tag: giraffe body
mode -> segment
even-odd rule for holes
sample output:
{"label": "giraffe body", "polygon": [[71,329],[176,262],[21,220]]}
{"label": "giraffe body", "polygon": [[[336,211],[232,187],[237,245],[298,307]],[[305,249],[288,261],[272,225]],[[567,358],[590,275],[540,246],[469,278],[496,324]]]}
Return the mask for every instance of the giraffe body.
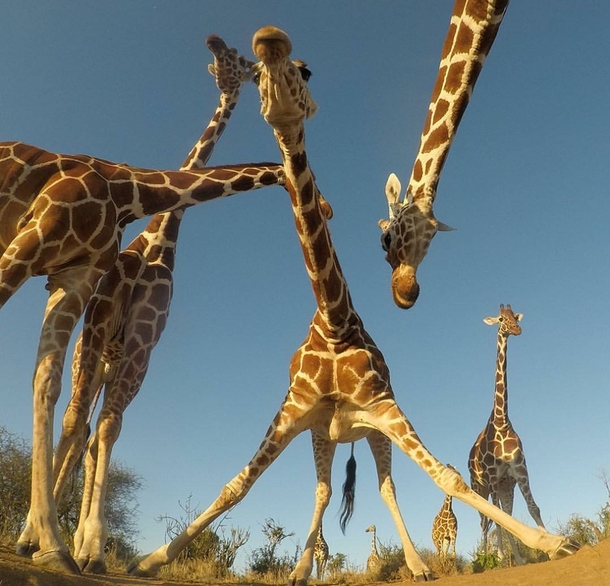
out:
{"label": "giraffe body", "polygon": [[432,540],[439,556],[444,556],[450,555],[456,556],[456,541],[458,526],[456,517],[452,509],[452,496],[446,495],[442,506],[439,512],[433,520],[432,531]]}
{"label": "giraffe body", "polygon": [[[317,447],[332,458],[336,444],[366,438],[371,444],[379,433],[386,436],[428,473],[441,490],[473,506],[531,543],[555,556],[567,555],[575,549],[566,539],[524,525],[501,511],[472,491],[457,472],[444,466],[426,449],[408,420],[397,404],[390,384],[389,371],[381,353],[365,329],[352,303],[348,288],[338,262],[304,147],[304,119],[314,111],[308,89],[299,71],[289,58],[290,43],[286,34],[273,27],[265,27],[254,35],[253,46],[255,54],[263,61],[257,65],[263,117],[273,126],[285,167],[287,189],[290,195],[295,223],[317,306],[304,342],[296,351],[290,363],[290,384],[286,398],[274,418],[259,448],[245,468],[226,484],[215,501],[174,540],[133,563],[128,570],[135,575],[154,575],[161,566],[172,561],[186,545],[218,517],[242,500],[256,481],[300,432],[310,429],[314,438],[314,457]],[[316,466],[318,477],[316,489],[316,506],[302,557],[289,578],[289,585],[304,584],[311,573],[314,544],[330,494],[330,472]],[[419,580],[432,577],[408,539],[405,554],[408,566]],[[395,492],[390,477],[380,478],[380,489],[384,499]]]}
{"label": "giraffe body", "polygon": [[99,278],[112,268],[118,257],[122,233],[127,224],[144,216],[170,212],[213,199],[278,183],[283,180],[283,169],[276,164],[224,166],[186,171],[164,171],[136,168],[82,155],[61,155],[19,142],[0,143],[0,305],[1,308],[29,277],[47,275],[49,295],[37,354],[34,378],[34,424],[32,448],[32,493],[27,535],[18,542],[18,552],[32,557],[36,564],[76,573],[78,570],[59,534],[53,491],[52,456],[51,450],[54,408],[61,389],[61,378],[67,345],[73,329],[88,301]]}
{"label": "giraffe body", "polygon": [[323,580],[329,557],[329,547],[323,535],[322,525],[320,525],[318,531],[314,548],[314,558],[316,566],[316,576],[318,580]]}
{"label": "giraffe body", "polygon": [[[508,396],[506,367],[507,359],[507,342],[509,335],[521,335],[520,319],[523,315],[514,313],[509,305],[505,308],[502,304],[498,317],[484,319],[488,325],[498,324],[496,373],[495,380],[494,406],[487,424],[477,438],[470,451],[468,463],[472,488],[485,499],[489,498],[509,514],[512,514],[515,485],[519,486],[531,516],[541,529],[545,529],[540,512],[531,492],[526,462],[521,440],[515,431],[508,416]],[[484,551],[487,551],[487,543],[490,521],[482,514],[481,521]],[[509,534],[508,539],[517,563],[523,563],[513,536]],[[498,525],[498,546],[503,557],[502,532]]]}
{"label": "giraffe body", "polygon": [[[73,391],[64,418],[62,433],[54,457],[54,497],[57,502],[70,475],[83,450],[86,439],[88,416],[93,400],[105,386],[104,402],[98,418],[96,432],[89,443],[85,461],[86,465],[85,482],[78,527],[74,539],[75,549],[74,556],[81,570],[94,573],[105,573],[104,550],[107,537],[107,525],[104,504],[112,448],[120,433],[124,411],[139,391],[147,371],[152,351],[158,342],[168,319],[173,289],[173,273],[178,235],[184,209],[155,215],[144,230],[120,253],[114,267],[99,280],[86,309],[83,331],[77,341],[73,361]],[[205,41],[214,55],[214,65],[209,67],[221,92],[219,104],[208,126],[182,166],[183,170],[204,168],[237,103],[242,84],[251,78],[251,63],[240,56],[217,36],[212,36]],[[25,528],[20,541],[31,543],[33,539],[30,526]]]}
{"label": "giraffe body", "polygon": [[450,148],[484,62],[492,46],[508,5],[508,0],[456,0],[442,53],[438,71],[422,133],[418,150],[404,200],[400,200],[401,185],[396,176],[391,174],[385,189],[389,207],[389,220],[381,220],[379,224],[382,230],[381,242],[392,270],[391,287],[394,301],[399,307],[407,309],[415,303],[420,291],[415,272],[426,255],[430,243],[436,232],[451,229],[435,218],[432,209],[441,172]]}

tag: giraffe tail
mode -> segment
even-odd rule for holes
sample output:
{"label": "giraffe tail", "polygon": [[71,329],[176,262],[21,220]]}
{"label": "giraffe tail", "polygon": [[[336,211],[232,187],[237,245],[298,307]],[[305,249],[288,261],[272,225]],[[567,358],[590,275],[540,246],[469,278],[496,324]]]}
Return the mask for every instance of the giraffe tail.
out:
{"label": "giraffe tail", "polygon": [[339,522],[341,530],[345,534],[346,527],[350,520],[354,511],[355,498],[356,470],[357,466],[354,454],[354,444],[352,441],[351,448],[351,455],[346,464],[346,478],[342,488],[343,493],[340,511],[340,520]]}

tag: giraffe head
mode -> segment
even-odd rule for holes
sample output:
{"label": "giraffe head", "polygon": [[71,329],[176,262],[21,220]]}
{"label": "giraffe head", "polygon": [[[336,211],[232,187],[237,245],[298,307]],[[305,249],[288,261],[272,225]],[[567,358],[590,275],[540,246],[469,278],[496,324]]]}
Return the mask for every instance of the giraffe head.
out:
{"label": "giraffe head", "polygon": [[206,40],[206,44],[208,48],[214,55],[214,63],[208,66],[208,70],[211,75],[215,76],[218,89],[224,93],[232,93],[240,90],[243,83],[249,81],[253,75],[253,63],[237,53],[236,49],[227,47],[226,43],[218,35],[211,35]]}
{"label": "giraffe head", "polygon": [[317,107],[310,94],[306,83],[310,74],[303,62],[293,62],[290,58],[292,47],[291,41],[285,32],[273,26],[267,26],[258,30],[253,37],[252,47],[254,53],[261,62],[254,66],[255,72],[255,78],[261,98],[261,113],[266,121],[275,128],[285,128],[292,129],[316,113]]}
{"label": "giraffe head", "polygon": [[382,230],[381,243],[386,255],[386,259],[392,269],[391,285],[394,303],[405,310],[413,306],[419,294],[419,285],[416,278],[417,268],[426,255],[430,243],[437,231],[447,231],[452,229],[435,218],[432,210],[433,196],[425,193],[416,198],[410,194],[400,203],[401,183],[393,172],[388,179],[385,190],[389,208],[389,220],[379,220],[379,226]]}
{"label": "giraffe head", "polygon": [[376,527],[373,523],[373,525],[371,525],[365,529],[365,532],[376,532]]}
{"label": "giraffe head", "polygon": [[522,330],[518,322],[522,319],[523,314],[519,313],[514,313],[510,305],[505,306],[500,304],[500,314],[496,317],[490,317],[484,318],[484,322],[489,325],[498,324],[499,330],[499,334],[505,337],[512,335],[520,335]]}

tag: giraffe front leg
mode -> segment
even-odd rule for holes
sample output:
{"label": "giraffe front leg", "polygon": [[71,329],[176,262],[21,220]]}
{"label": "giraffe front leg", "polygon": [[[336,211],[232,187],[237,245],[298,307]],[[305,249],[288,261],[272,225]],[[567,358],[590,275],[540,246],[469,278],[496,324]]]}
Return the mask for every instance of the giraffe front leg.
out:
{"label": "giraffe front leg", "polygon": [[305,428],[304,413],[295,414],[295,403],[290,403],[290,409],[286,409],[286,404],[291,402],[290,392],[284,403],[271,424],[261,445],[246,467],[225,486],[212,504],[171,542],[144,556],[139,557],[129,564],[127,570],[131,575],[146,577],[155,576],[161,567],[172,562],[180,553],[191,542],[216,519],[241,501],[264,471],[275,461],[290,442]]}
{"label": "giraffe front leg", "polygon": [[318,530],[321,526],[324,513],[329,503],[332,492],[331,481],[331,469],[336,447],[336,443],[330,441],[312,430],[312,438],[314,458],[317,480],[314,512],[304,550],[302,555],[288,579],[288,586],[305,586],[312,572],[315,546],[318,534]]}

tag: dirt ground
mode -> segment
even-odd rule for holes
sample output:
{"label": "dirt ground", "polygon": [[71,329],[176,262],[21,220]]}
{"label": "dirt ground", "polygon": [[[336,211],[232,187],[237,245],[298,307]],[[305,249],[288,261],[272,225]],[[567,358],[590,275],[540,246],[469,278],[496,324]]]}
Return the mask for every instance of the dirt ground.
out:
{"label": "dirt ground", "polygon": [[[437,580],[443,586],[610,586],[610,538],[593,547],[585,546],[576,554],[566,559],[514,568],[489,571],[482,574],[456,576]],[[111,574],[104,576],[71,576],[37,569],[27,560],[16,556],[9,547],[0,547],[0,586],[184,586],[188,584],[154,579],[142,579],[116,574]]]}

